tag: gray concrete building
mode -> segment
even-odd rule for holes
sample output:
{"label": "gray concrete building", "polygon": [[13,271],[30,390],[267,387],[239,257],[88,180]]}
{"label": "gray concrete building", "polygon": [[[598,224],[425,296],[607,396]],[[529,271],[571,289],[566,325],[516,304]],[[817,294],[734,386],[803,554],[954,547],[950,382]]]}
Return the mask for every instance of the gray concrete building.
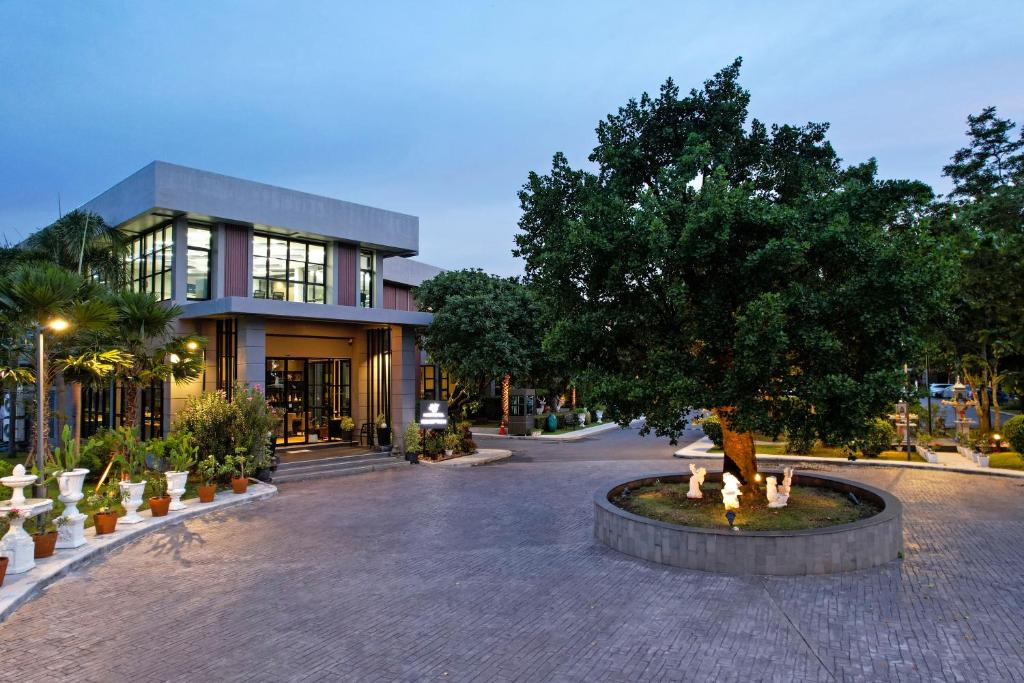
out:
{"label": "gray concrete building", "polygon": [[[128,234],[131,286],[183,307],[177,330],[207,338],[204,378],[190,384],[154,386],[143,394],[141,434],[148,438],[165,432],[186,398],[207,389],[230,391],[235,381],[259,386],[283,417],[278,443],[299,444],[342,440],[341,417],[352,416],[358,433],[381,413],[397,435],[413,420],[417,398],[424,392],[420,375],[426,372],[437,385],[437,368],[424,369],[414,339],[414,328],[430,323],[431,315],[417,310],[412,290],[442,270],[413,260],[419,246],[419,222],[414,216],[157,161],[153,162],[82,206]],[[84,397],[83,433],[108,423],[119,402],[115,391],[94,390]]]}

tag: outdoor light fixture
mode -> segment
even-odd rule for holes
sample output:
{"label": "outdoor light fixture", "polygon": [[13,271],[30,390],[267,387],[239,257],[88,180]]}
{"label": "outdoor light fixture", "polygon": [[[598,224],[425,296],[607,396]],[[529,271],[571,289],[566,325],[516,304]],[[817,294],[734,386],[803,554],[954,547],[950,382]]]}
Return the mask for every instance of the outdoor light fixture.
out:
{"label": "outdoor light fixture", "polygon": [[196,351],[199,347],[198,343],[194,340],[190,340],[185,345],[187,350],[192,351]]}
{"label": "outdoor light fixture", "polygon": [[68,321],[61,318],[55,318],[54,320],[50,321],[46,327],[52,330],[57,332],[61,332],[69,328],[70,324]]}
{"label": "outdoor light fixture", "polygon": [[991,437],[993,445],[995,452],[1000,452],[1002,436],[998,433],[994,433]]}
{"label": "outdoor light fixture", "polygon": [[[35,328],[36,336],[36,399],[38,408],[36,412],[36,441],[35,466],[41,474],[44,469],[44,455],[48,452],[47,445],[47,433],[42,406],[46,405],[47,397],[47,390],[45,382],[46,371],[45,338],[44,331],[49,328],[57,333],[68,329],[71,323],[60,317],[52,319],[48,324],[36,324]],[[47,486],[42,475],[35,480],[33,495],[37,498],[47,498]]]}
{"label": "outdoor light fixture", "polygon": [[756,482],[760,482],[762,479],[760,473],[756,473],[754,478]]}
{"label": "outdoor light fixture", "polygon": [[170,353],[168,356],[168,360],[171,364],[175,364],[179,363],[181,359],[178,355],[174,353]]}

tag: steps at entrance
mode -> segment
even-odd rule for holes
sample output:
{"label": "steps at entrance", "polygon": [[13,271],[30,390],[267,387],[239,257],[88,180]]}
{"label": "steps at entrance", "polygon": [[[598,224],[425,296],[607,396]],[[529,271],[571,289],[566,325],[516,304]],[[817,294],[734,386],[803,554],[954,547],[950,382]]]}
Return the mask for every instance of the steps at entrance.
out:
{"label": "steps at entrance", "polygon": [[296,461],[280,463],[272,478],[273,484],[307,479],[357,474],[406,466],[411,463],[388,453],[384,452],[359,455],[350,455],[327,458]]}

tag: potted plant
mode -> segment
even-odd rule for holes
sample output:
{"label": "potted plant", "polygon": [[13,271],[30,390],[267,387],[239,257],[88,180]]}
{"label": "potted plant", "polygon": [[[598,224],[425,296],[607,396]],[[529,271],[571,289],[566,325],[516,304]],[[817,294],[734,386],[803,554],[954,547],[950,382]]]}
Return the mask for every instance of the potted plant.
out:
{"label": "potted plant", "polygon": [[0,555],[0,587],[4,586],[3,585],[9,562],[9,558],[5,555]]}
{"label": "potted plant", "polygon": [[391,445],[391,430],[386,423],[385,415],[382,413],[377,415],[374,424],[377,436],[377,445],[384,447]]}
{"label": "potted plant", "polygon": [[603,423],[603,417],[606,407],[602,404],[596,404],[594,407],[594,411],[596,418],[597,423]]}
{"label": "potted plant", "polygon": [[[144,521],[137,511],[143,502],[143,496],[146,484],[144,477],[146,458],[146,445],[139,441],[134,429],[122,426],[116,430],[118,454],[116,460],[120,464],[121,474],[121,480],[119,484],[124,494],[122,501],[126,515],[121,519],[122,523],[132,524]],[[161,442],[156,443],[158,449]]]}
{"label": "potted plant", "polygon": [[328,441],[328,421],[326,417],[321,417],[318,422],[317,428],[318,432],[318,436],[319,440],[324,441]]}
{"label": "potted plant", "polygon": [[89,505],[95,509],[93,516],[94,523],[97,535],[109,534],[114,532],[118,518],[115,507],[123,501],[126,494],[117,482],[110,482],[88,498]]}
{"label": "potted plant", "polygon": [[403,449],[406,460],[414,463],[418,461],[418,456],[422,448],[422,442],[420,424],[413,422],[408,425],[405,432],[404,437]]}
{"label": "potted plant", "polygon": [[444,434],[443,441],[446,458],[451,458],[455,450],[459,448],[461,441],[460,435],[453,431],[448,431]]}
{"label": "potted plant", "polygon": [[351,416],[346,416],[341,417],[340,425],[342,440],[351,443],[353,440],[353,435],[355,427],[355,423]]}
{"label": "potted plant", "polygon": [[198,447],[193,441],[191,434],[185,430],[181,430],[169,438],[166,443],[166,449],[170,470],[165,473],[167,491],[170,495],[169,510],[178,510],[185,509],[186,505],[180,501],[185,491],[190,469],[194,466],[198,458]]}
{"label": "potted plant", "polygon": [[581,407],[576,410],[576,414],[580,428],[585,425],[588,412],[585,407]]}
{"label": "potted plant", "polygon": [[209,455],[197,464],[196,471],[203,484],[197,487],[197,492],[200,503],[208,503],[213,502],[216,492],[216,479],[223,469],[217,462],[213,455]]}
{"label": "potted plant", "polygon": [[231,475],[231,484],[234,493],[241,494],[247,492],[248,480],[247,474],[248,470],[248,462],[243,447],[238,447],[234,456],[229,456],[225,462],[225,471]]}
{"label": "potted plant", "polygon": [[35,528],[32,538],[34,543],[34,559],[41,559],[49,557],[53,555],[56,545],[58,534],[56,524],[49,521],[49,512],[45,512],[35,517],[33,521]]}
{"label": "potted plant", "polygon": [[171,497],[168,493],[168,481],[164,473],[154,471],[149,473],[147,477],[150,490],[149,504],[152,517],[159,517],[167,515],[171,504]]}

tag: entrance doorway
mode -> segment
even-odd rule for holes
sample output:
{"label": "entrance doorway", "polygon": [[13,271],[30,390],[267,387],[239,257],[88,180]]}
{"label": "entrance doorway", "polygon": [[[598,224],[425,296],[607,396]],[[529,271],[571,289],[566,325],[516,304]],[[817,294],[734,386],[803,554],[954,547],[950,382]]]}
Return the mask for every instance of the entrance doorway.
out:
{"label": "entrance doorway", "polygon": [[278,444],[300,444],[324,441],[342,441],[347,437],[340,429],[341,417],[351,415],[351,359],[331,358],[324,359],[287,357],[289,358],[267,358],[266,363],[266,395],[268,401],[283,417],[275,438]]}

